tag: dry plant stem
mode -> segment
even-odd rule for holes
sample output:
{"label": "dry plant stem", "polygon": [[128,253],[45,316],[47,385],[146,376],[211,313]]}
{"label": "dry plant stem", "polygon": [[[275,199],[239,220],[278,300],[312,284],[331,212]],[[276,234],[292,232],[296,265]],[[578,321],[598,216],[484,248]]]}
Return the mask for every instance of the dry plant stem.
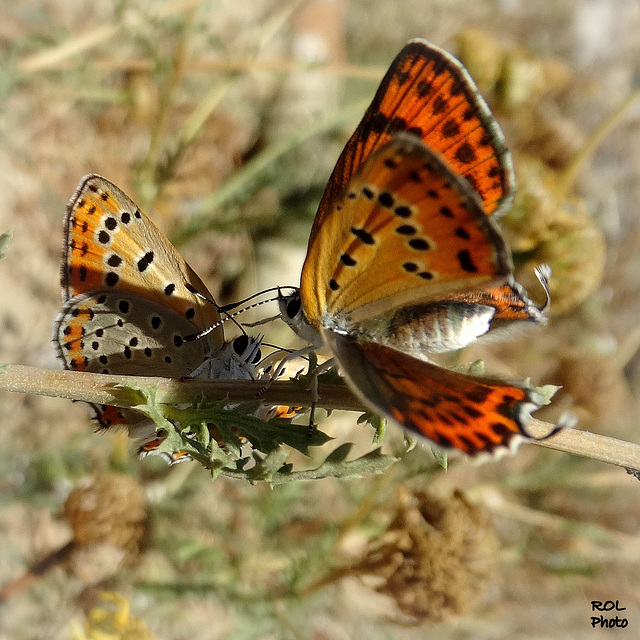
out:
{"label": "dry plant stem", "polygon": [[[33,73],[51,69],[57,69],[62,61],[68,58],[87,51],[99,44],[107,41],[117,35],[127,25],[119,20],[114,22],[104,25],[73,38],[64,43],[41,52],[23,57],[17,64],[18,70],[24,73]],[[182,11],[195,8],[205,0],[177,0],[165,4],[156,10],[151,12],[157,18],[161,19]]]}
{"label": "dry plant stem", "polygon": [[174,95],[182,77],[187,57],[187,45],[195,12],[195,6],[186,12],[185,21],[178,40],[172,62],[172,66],[165,83],[161,88],[159,103],[151,126],[149,147],[146,155],[141,164],[139,172],[139,181],[143,188],[144,199],[142,203],[145,209],[152,201],[151,192],[158,191],[150,186],[156,184],[156,170],[164,136],[169,122],[170,108]]}
{"label": "dry plant stem", "polygon": [[340,581],[346,577],[357,576],[363,572],[354,566],[343,566],[334,568],[327,573],[296,592],[296,597],[302,599],[309,597],[328,586]]}
{"label": "dry plant stem", "polygon": [[[177,148],[174,155],[178,155],[195,140],[208,118],[221,102],[234,81],[230,76],[217,82],[213,86],[199,102],[185,123],[177,138]],[[279,13],[262,28],[262,35],[258,40],[253,58],[259,55],[262,49],[282,27],[304,0],[293,0]],[[183,76],[187,71],[186,60],[182,67]]]}
{"label": "dry plant stem", "polygon": [[[268,72],[284,74],[305,72],[316,73],[324,73],[332,76],[368,80],[379,83],[387,68],[344,63],[328,63],[308,64],[284,59],[280,60],[255,60],[251,59],[237,60],[227,60],[204,58],[187,60],[184,74],[214,71],[229,72]],[[121,71],[128,72],[148,72],[156,69],[156,63],[148,58],[133,58],[128,60],[114,59],[103,59],[92,61],[92,68],[105,72]],[[80,65],[65,61],[55,62],[47,65],[43,68],[59,71],[66,71],[78,69]],[[30,67],[29,62],[34,55],[17,64],[21,71],[26,71],[25,66]]]}
{"label": "dry plant stem", "polygon": [[51,553],[42,560],[36,563],[24,574],[19,578],[0,588],[0,605],[27,588],[54,566],[67,559],[75,548],[75,542],[72,540],[59,549]]}
{"label": "dry plant stem", "polygon": [[[211,402],[228,399],[232,401],[255,401],[260,390],[264,389],[264,382],[240,380],[182,380],[152,377],[122,376],[60,370],[46,370],[20,365],[9,365],[0,375],[0,390],[65,398],[132,409],[141,398],[129,388],[155,389],[155,404],[192,404],[205,400]],[[531,441],[532,444],[579,455],[633,470],[640,470],[640,445],[577,429],[565,429],[547,440]],[[310,394],[296,382],[275,381],[259,399],[266,404],[308,406]],[[343,385],[324,384],[319,387],[319,408],[365,412],[367,408]],[[528,432],[534,437],[543,437],[553,429],[553,425],[533,418],[528,425]]]}
{"label": "dry plant stem", "polygon": [[523,524],[529,527],[536,527],[550,533],[568,536],[571,535],[582,538],[585,542],[580,546],[581,552],[594,561],[601,561],[636,564],[640,555],[640,541],[637,536],[596,524],[587,523],[556,514],[545,512],[507,500],[496,487],[486,485],[468,489],[467,495],[474,503],[495,514]]}
{"label": "dry plant stem", "polygon": [[[127,387],[155,389],[155,400],[157,404],[190,404],[206,400],[212,402],[228,399],[235,401],[261,401],[267,404],[304,406],[309,404],[309,393],[298,384],[285,381],[274,381],[265,393],[258,396],[258,392],[264,389],[264,381],[230,380],[174,379],[150,377],[111,375],[63,370],[48,370],[20,365],[12,365],[0,375],[0,390],[57,397],[132,409],[141,399]],[[351,393],[347,388],[341,385],[320,385],[320,407],[364,412],[365,408]]]}
{"label": "dry plant stem", "polygon": [[329,131],[355,118],[364,111],[369,102],[369,99],[356,103],[326,118],[314,123],[310,123],[305,127],[294,134],[270,146],[253,158],[237,171],[211,195],[203,200],[199,211],[191,216],[188,222],[170,237],[172,242],[179,247],[193,237],[208,228],[220,225],[220,219],[211,214],[241,196],[251,192],[251,186],[260,174],[270,168],[277,159],[289,151],[298,147],[305,141],[315,135]]}
{"label": "dry plant stem", "polygon": [[194,141],[210,115],[219,105],[233,83],[232,78],[227,78],[215,84],[200,101],[186,121],[178,137],[177,148],[177,153],[184,149]]}
{"label": "dry plant stem", "polygon": [[340,525],[338,534],[333,544],[334,551],[337,551],[345,537],[360,526],[373,510],[378,503],[380,497],[383,493],[392,483],[395,477],[395,469],[393,464],[385,472],[374,479],[371,488],[359,503],[357,508],[345,522]]}
{"label": "dry plant stem", "polygon": [[306,640],[307,634],[301,629],[296,626],[292,618],[292,613],[286,605],[281,601],[276,601],[273,605],[273,614],[274,618],[280,626],[283,631],[288,632],[287,634],[295,640]]}
{"label": "dry plant stem", "polygon": [[623,119],[629,112],[631,107],[640,97],[640,87],[633,91],[595,131],[591,134],[583,147],[562,171],[559,175],[556,187],[559,197],[566,197],[577,176],[585,164],[592,156],[596,149],[608,135]]}

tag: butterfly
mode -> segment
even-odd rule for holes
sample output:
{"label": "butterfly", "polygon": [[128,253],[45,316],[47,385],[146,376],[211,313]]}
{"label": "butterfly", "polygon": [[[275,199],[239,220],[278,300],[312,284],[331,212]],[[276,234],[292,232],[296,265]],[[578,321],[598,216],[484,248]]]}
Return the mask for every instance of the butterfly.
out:
{"label": "butterfly", "polygon": [[[259,340],[243,334],[231,342],[225,342],[222,325],[196,341],[185,338],[216,325],[219,316],[208,289],[166,237],[126,194],[105,178],[91,174],[83,177],[68,205],[64,225],[64,246],[61,268],[63,306],[52,325],[52,341],[63,368],[97,373],[170,377],[252,378],[255,366],[261,357]],[[141,450],[150,453],[161,443],[150,421],[136,412],[111,406],[94,404],[89,406],[100,428],[122,425],[128,427],[131,436],[147,438]]]}
{"label": "butterfly", "polygon": [[[525,383],[511,383],[449,371],[430,362],[427,354],[460,349],[489,332],[519,324],[545,324],[547,305],[538,308],[514,278],[510,254],[495,220],[511,203],[515,186],[512,164],[502,133],[468,73],[454,57],[424,40],[410,40],[390,66],[368,110],[340,156],[323,195],[312,227],[299,290],[280,299],[281,317],[313,347],[327,346],[350,387],[370,408],[443,447],[452,447],[473,456],[482,453],[502,454],[527,437],[526,426],[531,412],[547,402],[539,392]],[[544,267],[537,273],[546,293],[549,273]]]}

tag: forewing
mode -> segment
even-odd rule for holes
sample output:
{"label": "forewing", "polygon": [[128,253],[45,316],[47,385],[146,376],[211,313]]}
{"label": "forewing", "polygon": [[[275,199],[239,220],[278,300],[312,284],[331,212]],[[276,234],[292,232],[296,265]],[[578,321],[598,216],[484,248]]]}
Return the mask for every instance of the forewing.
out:
{"label": "forewing", "polygon": [[369,158],[349,184],[344,196],[335,206],[336,214],[328,217],[311,240],[302,273],[301,292],[305,316],[317,328],[323,316],[345,314],[354,322],[373,317],[402,306],[443,299],[451,295],[501,285],[511,272],[511,263],[504,241],[491,219],[486,216],[477,197],[467,182],[456,175],[442,158],[423,145],[414,135],[398,134]]}
{"label": "forewing", "polygon": [[[191,322],[199,330],[204,330],[217,322],[218,316],[215,306],[199,297],[187,288],[186,283],[211,301],[212,295],[175,248],[149,218],[117,187],[102,177],[93,174],[83,177],[68,206],[64,232],[65,238],[61,277],[64,302],[80,294],[95,290],[120,291],[135,295],[172,310]],[[217,346],[222,346],[224,332],[220,328],[213,332],[213,340]]]}
{"label": "forewing", "polygon": [[505,211],[513,198],[515,183],[510,154],[504,145],[504,136],[471,77],[459,61],[447,52],[424,40],[415,39],[408,42],[391,64],[362,120],[341,154],[324,193],[312,230],[312,238],[328,215],[335,215],[335,206],[353,175],[372,152],[384,145],[397,132],[406,131],[420,137],[425,145],[444,156],[454,171],[467,180],[480,197],[487,215],[499,208]]}

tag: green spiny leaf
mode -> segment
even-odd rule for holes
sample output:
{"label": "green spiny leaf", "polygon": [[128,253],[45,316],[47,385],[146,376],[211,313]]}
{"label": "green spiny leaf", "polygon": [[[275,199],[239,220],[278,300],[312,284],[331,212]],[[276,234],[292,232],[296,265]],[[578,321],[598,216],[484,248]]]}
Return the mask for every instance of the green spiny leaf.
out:
{"label": "green spiny leaf", "polygon": [[376,414],[368,412],[365,412],[358,417],[357,422],[359,424],[366,423],[373,427],[375,431],[373,439],[373,444],[379,444],[384,438],[386,434],[386,420]]}
{"label": "green spiny leaf", "polygon": [[382,454],[380,447],[352,461],[348,461],[344,460],[345,450],[347,455],[352,445],[348,443],[339,447],[327,457],[323,463],[313,471],[307,473],[308,477],[319,478],[325,477],[348,478],[362,477],[364,475],[380,473],[387,468],[397,460],[394,456]]}
{"label": "green spiny leaf", "polygon": [[286,470],[283,472],[283,468],[289,455],[289,451],[282,449],[278,449],[269,453],[263,458],[254,452],[254,458],[256,462],[255,466],[247,472],[247,478],[251,480],[258,480],[270,482],[280,473],[290,473],[290,466],[286,464]]}

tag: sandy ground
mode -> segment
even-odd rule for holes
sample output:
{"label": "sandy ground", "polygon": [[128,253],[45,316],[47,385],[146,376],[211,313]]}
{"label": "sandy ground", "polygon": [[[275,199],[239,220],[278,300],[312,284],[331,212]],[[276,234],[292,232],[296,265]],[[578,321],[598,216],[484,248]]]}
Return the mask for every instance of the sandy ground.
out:
{"label": "sandy ground", "polygon": [[[132,564],[96,569],[98,551],[52,570],[39,582],[0,607],[0,639],[69,638],[103,589],[119,591],[158,638],[373,638],[566,639],[636,638],[640,627],[639,482],[618,468],[528,445],[514,458],[479,467],[455,459],[446,473],[436,470],[426,448],[382,476],[339,481],[331,479],[272,489],[223,478],[214,482],[195,464],[167,468],[158,460],[137,461],[124,438],[94,435],[84,408],[64,400],[2,393],[0,405],[0,584],[16,578],[32,563],[66,542],[71,533],[60,513],[68,492],[84,477],[121,469],[135,477],[149,500],[151,520],[143,549]],[[407,39],[420,35],[453,52],[466,42],[469,67],[475,65],[514,153],[519,182],[545,201],[551,185],[592,134],[638,85],[640,9],[633,0],[501,1],[418,0],[329,2],[202,2],[193,12],[170,3],[123,2],[116,16],[110,3],[61,0],[11,2],[1,2],[0,46],[3,53],[0,113],[0,230],[15,229],[13,245],[0,266],[0,361],[49,368],[58,367],[48,336],[60,303],[59,265],[64,207],[83,173],[100,172],[129,193],[167,233],[175,233],[214,191],[258,152],[353,102],[374,95],[376,80],[356,79],[346,62],[382,72]],[[521,260],[555,260],[566,279],[555,285],[559,310],[548,327],[509,343],[469,350],[464,359],[484,358],[494,372],[566,386],[558,406],[569,406],[569,395],[585,429],[632,441],[638,441],[640,266],[640,101],[604,139],[581,170],[561,207],[581,222],[557,237],[559,246],[539,248],[539,229],[504,223]],[[314,580],[330,567],[351,562],[390,521],[408,494],[426,488],[445,499],[459,489],[480,509],[496,536],[495,569],[463,613],[417,626],[405,624],[391,599],[357,578],[339,580],[323,589],[292,598],[281,597],[284,585]],[[357,115],[340,130],[313,137],[273,164],[214,214],[219,222],[179,248],[215,294],[233,300],[268,285],[297,283],[315,205],[342,145],[359,119]],[[217,89],[221,99],[184,153],[161,175],[197,105]],[[619,601],[627,628],[597,629],[590,625],[592,601]],[[350,416],[322,425],[340,441],[357,441],[360,452],[371,440]],[[39,60],[32,57],[67,41],[82,47],[79,52]],[[327,59],[337,66],[329,73],[304,71],[304,63]],[[496,89],[496,58],[512,64]],[[286,331],[273,327],[272,342],[293,343]],[[607,243],[602,275],[597,267],[602,238]]]}

